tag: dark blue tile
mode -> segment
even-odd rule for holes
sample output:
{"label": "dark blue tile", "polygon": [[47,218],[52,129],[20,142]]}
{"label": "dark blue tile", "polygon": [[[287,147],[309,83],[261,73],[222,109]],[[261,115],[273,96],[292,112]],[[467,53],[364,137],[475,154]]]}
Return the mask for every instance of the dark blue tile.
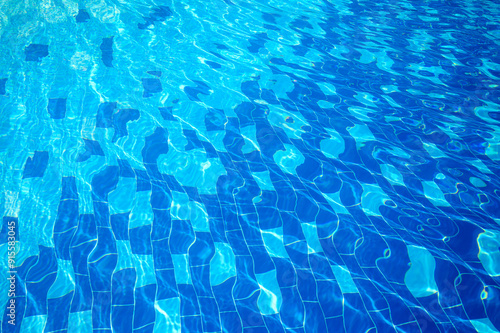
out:
{"label": "dark blue tile", "polygon": [[84,311],[88,311],[92,309],[92,299],[93,299],[91,286],[90,285],[90,279],[88,275],[75,274],[75,291],[71,306],[70,312],[72,313]]}
{"label": "dark blue tile", "polygon": [[167,129],[161,127],[157,127],[155,131],[152,135],[146,137],[145,145],[142,151],[143,161],[145,163],[156,163],[158,157],[162,154],[167,154],[169,149],[168,136],[169,134]]}
{"label": "dark blue tile", "polygon": [[200,297],[199,300],[202,320],[203,330],[205,332],[216,332],[221,330],[221,326],[219,318],[219,312],[217,306],[216,300],[211,297]]}
{"label": "dark blue tile", "polygon": [[151,236],[152,241],[164,239],[170,236],[171,226],[172,221],[171,220],[171,215],[169,210],[165,210],[153,209],[153,222]]}
{"label": "dark blue tile", "polygon": [[121,109],[116,113],[114,113],[112,118],[113,122],[113,127],[115,131],[112,141],[115,142],[120,138],[128,135],[127,122],[139,120],[140,116],[140,112],[136,109]]}
{"label": "dark blue tile", "polygon": [[79,154],[76,160],[78,162],[82,162],[87,160],[93,155],[100,156],[104,156],[104,153],[98,141],[96,141],[84,139],[84,143],[85,145],[84,147],[85,151]]}
{"label": "dark blue tile", "polygon": [[104,102],[99,105],[96,117],[96,127],[99,128],[109,128],[113,127],[113,112],[114,114],[116,107],[117,109],[117,102]]}
{"label": "dark blue tile", "polygon": [[112,304],[121,306],[126,305],[134,305],[134,290],[137,277],[136,270],[133,268],[125,268],[113,273],[112,278],[112,287],[111,291],[112,297]]}
{"label": "dark blue tile", "polygon": [[278,333],[285,333],[281,319],[279,315],[280,314],[273,314],[271,315],[265,315],[263,316],[266,326],[269,330],[269,332]]}
{"label": "dark blue tile", "polygon": [[200,101],[199,97],[198,96],[199,94],[208,95],[210,94],[210,87],[204,82],[197,80],[192,80],[196,85],[196,87],[191,87],[189,86],[184,88],[184,92],[187,94],[188,98],[192,101]]}
{"label": "dark blue tile", "polygon": [[49,56],[48,45],[42,44],[31,44],[25,48],[25,60],[28,61],[40,62],[42,58]]}
{"label": "dark blue tile", "polygon": [[326,321],[320,307],[319,303],[315,302],[304,302],[305,312],[305,322],[304,324],[305,332],[327,332]]}
{"label": "dark blue tile", "polygon": [[153,251],[151,241],[151,225],[145,225],[143,226],[129,229],[130,244],[132,253],[140,255],[152,255]]}
{"label": "dark blue tile", "polygon": [[111,329],[111,304],[112,296],[111,292],[93,292],[92,309],[92,325],[93,329]]}
{"label": "dark blue tile", "polygon": [[75,17],[77,23],[84,23],[90,20],[90,16],[86,10],[84,9],[79,9],[78,13]]}
{"label": "dark blue tile", "polygon": [[91,182],[92,188],[92,192],[95,200],[107,202],[108,200],[108,194],[116,188],[119,178],[119,168],[116,166],[108,166],[98,173],[94,175]]}
{"label": "dark blue tile", "polygon": [[113,35],[112,37],[103,38],[101,43],[100,48],[102,54],[101,59],[103,63],[106,67],[113,67],[112,60],[113,62],[113,37],[114,39]]}
{"label": "dark blue tile", "polygon": [[[0,244],[3,244],[14,241],[19,240],[19,234],[18,230],[19,226],[19,221],[17,217],[4,216],[2,219],[2,224],[0,234]],[[15,263],[9,262],[9,266],[15,265]]]}
{"label": "dark blue tile", "polygon": [[132,333],[133,331],[134,307],[133,305],[121,305],[119,306],[113,305],[111,309],[111,321],[112,329],[117,332]]}
{"label": "dark blue tile", "polygon": [[156,273],[157,287],[156,300],[166,299],[179,296],[175,279],[175,274],[173,269],[165,269],[161,270],[157,270]]}
{"label": "dark blue tile", "polygon": [[222,313],[236,311],[234,300],[232,294],[232,290],[234,286],[236,279],[235,277],[232,277],[220,284],[212,287],[213,292],[217,302],[222,317]]}
{"label": "dark blue tile", "polygon": [[5,95],[6,93],[6,83],[8,79],[6,78],[0,78],[0,95]]}
{"label": "dark blue tile", "polygon": [[333,317],[342,316],[343,312],[343,305],[342,307],[344,297],[337,282],[333,280],[324,280],[320,281],[317,281],[318,293],[318,299],[324,314],[326,318]]}
{"label": "dark blue tile", "polygon": [[136,175],[137,183],[136,191],[138,192],[143,191],[147,191],[151,190],[151,185],[150,178],[147,173],[147,172],[142,170],[136,169],[134,169],[135,175]]}
{"label": "dark blue tile", "polygon": [[39,251],[38,260],[26,276],[26,291],[27,295],[26,316],[38,315],[43,314],[47,314],[47,295],[50,288],[56,279],[57,271],[57,262],[54,249],[49,247],[39,246]]}
{"label": "dark blue tile", "polygon": [[66,99],[64,98],[51,98],[53,99],[49,99],[47,110],[49,114],[49,116],[53,119],[61,119],[65,118],[66,112]]}
{"label": "dark blue tile", "polygon": [[196,333],[201,332],[203,331],[202,320],[201,316],[197,315],[198,316],[193,316],[181,317],[181,327],[183,327],[183,331],[187,332],[188,333]]}
{"label": "dark blue tile", "polygon": [[173,112],[174,108],[172,106],[170,107],[160,107],[158,108],[162,117],[165,120],[172,121],[176,121],[178,120],[174,117]]}
{"label": "dark blue tile", "polygon": [[220,313],[221,323],[221,325],[223,332],[228,333],[241,333],[242,331],[242,326],[241,319],[239,315],[236,311],[232,311],[230,312],[226,312]]}
{"label": "dark blue tile", "polygon": [[365,309],[361,298],[359,294],[353,293],[345,293],[344,296],[344,301],[343,305],[344,311],[344,324],[348,332],[365,332],[371,329],[375,328],[373,323]]}
{"label": "dark blue tile", "polygon": [[243,325],[243,328],[258,327],[264,327],[265,325],[264,321],[257,304],[259,293],[257,292],[250,294],[252,295],[244,299],[239,299],[235,300],[236,305],[239,316],[240,314],[241,321]]}
{"label": "dark blue tile", "polygon": [[189,221],[181,220],[176,220],[174,226],[171,231],[170,240],[170,250],[172,254],[187,254],[190,246],[195,242],[195,234],[193,229]]}
{"label": "dark blue tile", "polygon": [[236,256],[235,260],[236,264],[236,269],[237,279],[234,287],[232,292],[235,299],[245,299],[249,297],[255,293],[259,290],[259,286],[256,281],[253,271],[253,267],[254,263],[251,256]]}
{"label": "dark blue tile", "polygon": [[76,185],[76,178],[74,177],[63,177],[62,180],[62,189],[61,200],[70,199],[78,200],[78,193]]}
{"label": "dark blue tile", "polygon": [[203,265],[199,266],[190,266],[190,270],[193,286],[198,297],[211,297],[213,296],[211,288],[210,279],[210,265]]}
{"label": "dark blue tile", "polygon": [[68,328],[69,316],[70,311],[70,307],[73,296],[73,291],[63,296],[56,298],[48,299],[48,305],[47,303],[48,312],[47,321],[45,326],[44,331],[49,332],[58,331],[63,330]]}
{"label": "dark blue tile", "polygon": [[142,83],[144,91],[143,93],[143,97],[150,97],[159,92],[163,91],[162,84],[161,86],[161,81],[157,78],[142,78]]}
{"label": "dark blue tile", "polygon": [[115,214],[110,216],[110,222],[112,229],[114,235],[116,240],[129,240],[129,219],[130,213],[123,213],[119,214]]}
{"label": "dark blue tile", "polygon": [[181,302],[180,311],[181,316],[188,316],[199,315],[200,313],[197,296],[194,289],[192,285],[184,284],[177,284]]}
{"label": "dark blue tile", "polygon": [[155,22],[162,22],[166,20],[166,18],[172,16],[172,12],[170,8],[167,6],[159,6],[157,7],[152,9],[150,14],[149,16],[145,16],[143,17],[145,21],[144,23],[140,23],[138,24],[138,28],[143,30],[148,28],[155,24]]}
{"label": "dark blue tile", "polygon": [[156,290],[156,284],[150,284],[145,286],[137,288],[135,291],[135,302],[134,325],[134,329],[137,329],[155,322],[155,310],[154,306]]}
{"label": "dark blue tile", "polygon": [[300,295],[296,287],[287,287],[285,288],[281,288],[281,292],[283,301],[280,311],[280,315],[283,323],[286,327],[300,327],[304,321],[305,311],[303,303],[301,300]]}
{"label": "dark blue tile", "polygon": [[49,153],[46,151],[35,151],[34,156],[27,159],[24,169],[23,175],[23,179],[30,178],[39,177],[43,177],[45,171],[48,165],[49,157]]}

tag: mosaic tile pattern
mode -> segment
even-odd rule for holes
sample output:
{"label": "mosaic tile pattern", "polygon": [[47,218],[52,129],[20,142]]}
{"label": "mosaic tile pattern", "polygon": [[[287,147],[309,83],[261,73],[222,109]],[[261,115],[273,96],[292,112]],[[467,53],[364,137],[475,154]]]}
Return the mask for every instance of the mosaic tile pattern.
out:
{"label": "mosaic tile pattern", "polygon": [[9,223],[14,222],[18,251],[16,255],[16,326],[9,324],[9,280],[0,282],[0,304],[4,309],[1,332],[431,332],[500,332],[500,53],[500,6],[495,1],[453,2],[282,0],[264,1],[227,0],[174,2],[87,0],[37,1],[8,1],[0,4],[0,148],[2,165],[0,245],[3,277],[7,277]]}

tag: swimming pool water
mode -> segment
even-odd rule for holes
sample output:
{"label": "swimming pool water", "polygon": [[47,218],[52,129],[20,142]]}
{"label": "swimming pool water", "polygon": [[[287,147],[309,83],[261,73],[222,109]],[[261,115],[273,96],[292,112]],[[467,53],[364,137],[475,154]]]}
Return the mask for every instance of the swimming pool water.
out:
{"label": "swimming pool water", "polygon": [[[209,0],[205,1],[53,0],[0,2],[0,83],[1,225],[0,233],[2,332],[425,332],[500,332],[500,24],[499,1],[315,0],[286,1]],[[16,237],[17,250],[13,252],[8,237]],[[8,278],[13,274],[17,281],[13,288]]]}

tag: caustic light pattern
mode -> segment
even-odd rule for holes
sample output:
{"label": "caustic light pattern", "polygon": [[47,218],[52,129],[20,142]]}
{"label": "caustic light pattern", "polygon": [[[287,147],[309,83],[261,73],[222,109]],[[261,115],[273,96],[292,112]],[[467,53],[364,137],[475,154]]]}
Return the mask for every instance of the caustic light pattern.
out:
{"label": "caustic light pattern", "polygon": [[[329,1],[325,0],[273,1],[220,0],[200,1],[62,1],[4,1],[0,6],[0,148],[2,171],[0,250],[2,277],[16,276],[15,296],[8,296],[10,279],[0,279],[1,332],[304,332],[500,332],[500,5],[493,1]],[[14,231],[17,241],[14,267],[8,268],[9,237]],[[15,325],[8,305],[15,299]]]}

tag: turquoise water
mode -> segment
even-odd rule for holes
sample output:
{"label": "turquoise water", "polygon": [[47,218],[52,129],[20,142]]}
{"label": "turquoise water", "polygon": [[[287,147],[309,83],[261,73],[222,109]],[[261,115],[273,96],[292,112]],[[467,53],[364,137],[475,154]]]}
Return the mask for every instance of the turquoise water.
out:
{"label": "turquoise water", "polygon": [[[5,1],[0,4],[0,109],[1,203],[0,256],[1,260],[0,305],[4,307],[1,332],[500,332],[500,29],[500,5],[494,1],[377,1],[208,1],[44,1]],[[17,281],[12,295],[8,277],[14,274]],[[16,252],[10,248],[11,235],[16,234]],[[9,268],[9,256],[16,264]]]}

